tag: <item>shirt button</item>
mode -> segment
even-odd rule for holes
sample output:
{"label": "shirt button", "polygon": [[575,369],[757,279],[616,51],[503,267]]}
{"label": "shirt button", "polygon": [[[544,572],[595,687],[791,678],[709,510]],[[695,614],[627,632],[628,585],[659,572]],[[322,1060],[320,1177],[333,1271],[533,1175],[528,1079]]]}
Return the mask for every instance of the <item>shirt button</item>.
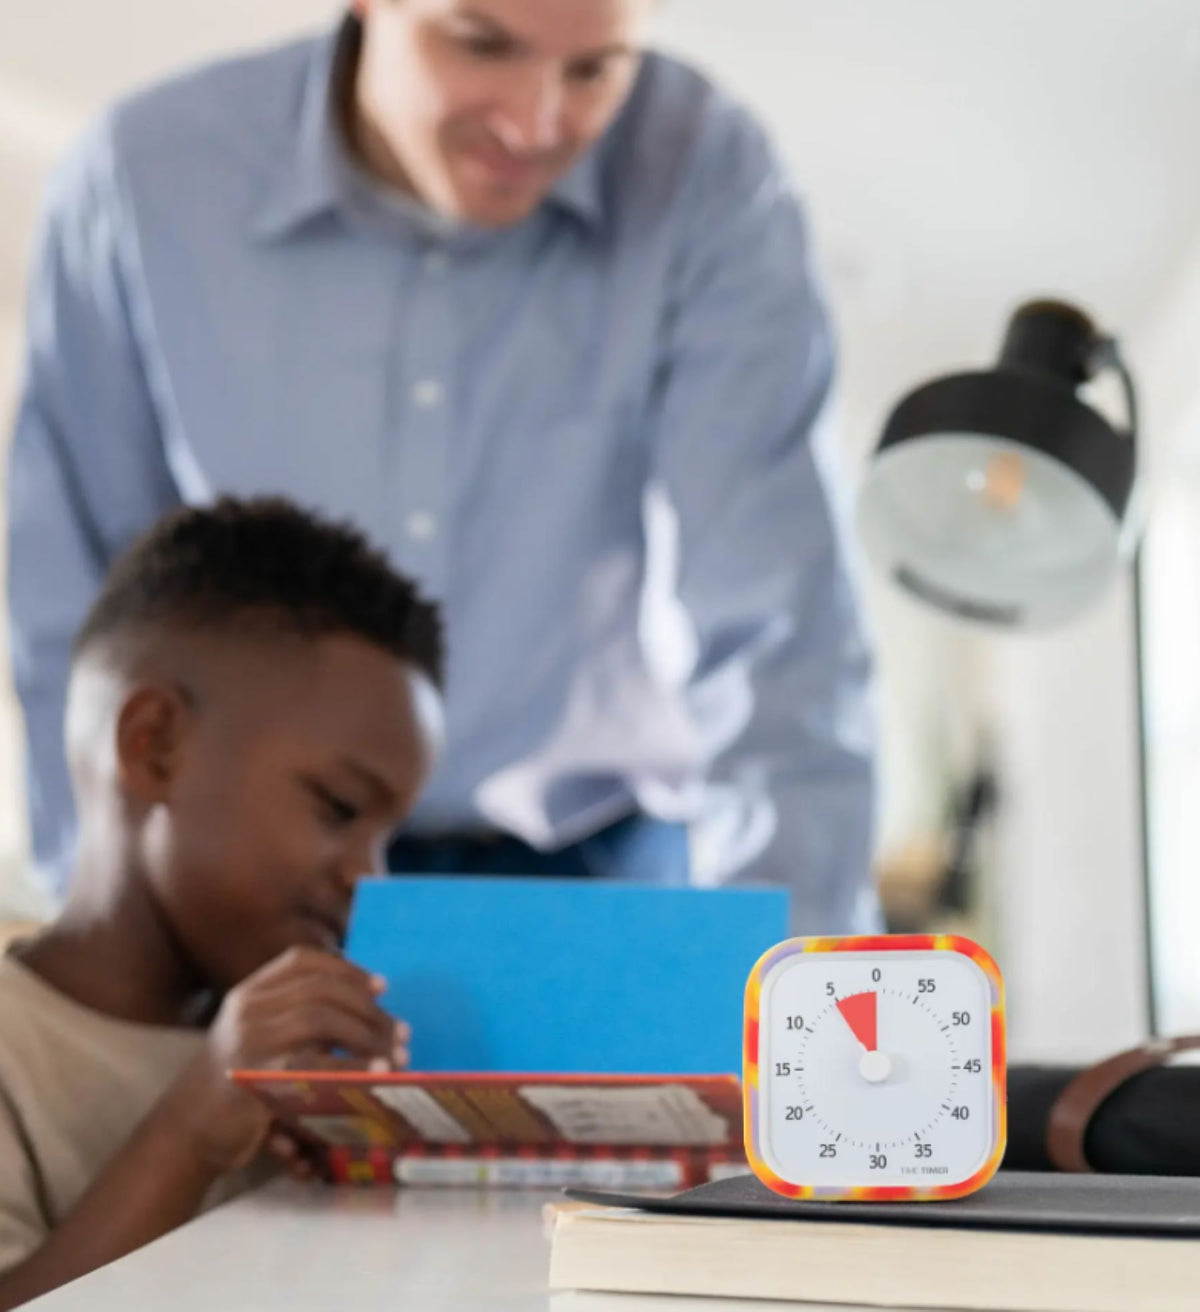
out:
{"label": "shirt button", "polygon": [[406,529],[410,537],[419,541],[427,541],[435,535],[437,530],[437,522],[435,516],[425,511],[415,511],[408,516],[406,522]]}
{"label": "shirt button", "polygon": [[421,409],[431,409],[440,405],[444,395],[443,385],[437,379],[424,379],[417,383],[413,389],[413,399]]}

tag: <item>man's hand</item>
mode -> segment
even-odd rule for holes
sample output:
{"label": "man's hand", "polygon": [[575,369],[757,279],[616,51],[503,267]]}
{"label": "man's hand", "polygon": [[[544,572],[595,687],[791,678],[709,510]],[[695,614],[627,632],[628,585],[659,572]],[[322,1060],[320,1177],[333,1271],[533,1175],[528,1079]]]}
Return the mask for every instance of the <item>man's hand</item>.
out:
{"label": "man's hand", "polygon": [[[394,1021],[376,1002],[386,983],[332,954],[299,947],[272,961],[229,993],[207,1035],[205,1045],[166,1093],[157,1111],[184,1135],[200,1159],[221,1175],[245,1165],[259,1152],[272,1126],[269,1110],[250,1093],[234,1085],[227,1076],[230,1070],[353,1064],[387,1069],[407,1065],[408,1026]],[[350,1062],[330,1057],[335,1049],[347,1053]]]}

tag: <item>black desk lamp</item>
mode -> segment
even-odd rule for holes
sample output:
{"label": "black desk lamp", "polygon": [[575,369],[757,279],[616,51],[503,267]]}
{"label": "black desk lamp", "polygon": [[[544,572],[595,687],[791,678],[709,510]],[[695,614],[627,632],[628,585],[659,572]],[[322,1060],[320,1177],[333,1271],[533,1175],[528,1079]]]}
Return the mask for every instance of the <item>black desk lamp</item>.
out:
{"label": "black desk lamp", "polygon": [[[923,385],[902,400],[889,418],[859,498],[858,521],[867,554],[886,575],[921,599],[959,616],[1007,627],[1047,627],[1069,618],[1101,593],[1117,572],[1124,556],[1124,522],[1135,475],[1136,398],[1133,383],[1114,339],[1100,333],[1085,314],[1068,304],[1045,301],[1023,305],[1012,317],[996,369],[945,377]],[[1120,430],[1078,396],[1079,388],[1106,368],[1116,370],[1124,386],[1129,428]]]}

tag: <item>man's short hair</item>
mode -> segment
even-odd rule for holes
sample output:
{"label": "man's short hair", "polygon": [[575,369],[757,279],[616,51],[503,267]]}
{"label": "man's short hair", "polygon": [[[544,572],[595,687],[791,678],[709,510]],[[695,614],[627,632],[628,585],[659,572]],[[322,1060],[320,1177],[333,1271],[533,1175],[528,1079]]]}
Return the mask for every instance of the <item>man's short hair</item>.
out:
{"label": "man's short hair", "polygon": [[356,528],[324,519],[281,498],[222,498],[209,507],[179,509],[163,518],[115,562],[73,645],[76,658],[92,645],[137,628],[159,624],[209,630],[246,630],[253,622],[309,639],[343,633],[358,636],[406,661],[440,687],[444,660],[441,619],[437,606],[423,599],[412,581],[398,573]]}

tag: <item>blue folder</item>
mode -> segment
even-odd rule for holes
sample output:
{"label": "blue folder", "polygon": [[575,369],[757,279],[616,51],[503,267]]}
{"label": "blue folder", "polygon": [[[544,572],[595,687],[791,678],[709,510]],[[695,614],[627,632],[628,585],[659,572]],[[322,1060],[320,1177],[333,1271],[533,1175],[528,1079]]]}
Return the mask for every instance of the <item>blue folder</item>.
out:
{"label": "blue folder", "polygon": [[412,1069],[420,1071],[694,1075],[740,1073],[743,997],[746,980],[759,955],[788,935],[788,895],[777,889],[703,890],[584,880],[401,877],[360,881],[345,950],[350,960],[388,979],[383,1006],[413,1026]]}

